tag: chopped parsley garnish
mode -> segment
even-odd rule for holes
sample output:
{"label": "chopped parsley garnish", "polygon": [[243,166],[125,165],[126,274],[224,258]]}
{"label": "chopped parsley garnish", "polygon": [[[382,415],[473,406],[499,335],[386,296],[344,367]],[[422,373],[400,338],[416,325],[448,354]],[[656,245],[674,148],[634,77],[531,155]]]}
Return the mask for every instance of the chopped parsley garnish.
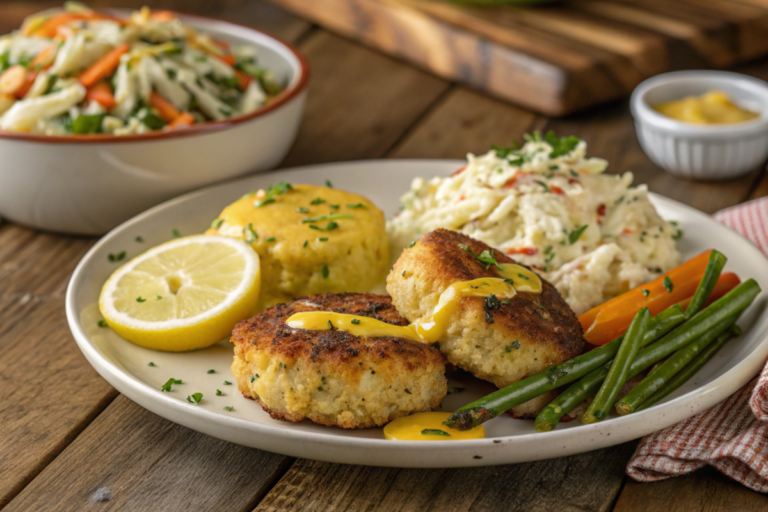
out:
{"label": "chopped parsley garnish", "polygon": [[218,218],[211,222],[211,227],[218,230],[220,228],[224,221],[224,219]]}
{"label": "chopped parsley garnish", "polygon": [[588,227],[588,225],[582,225],[571,232],[568,236],[568,240],[571,245],[578,241],[581,236]]}
{"label": "chopped parsley garnish", "polygon": [[225,385],[231,385],[233,384],[229,381],[226,381],[225,379],[224,384]]}
{"label": "chopped parsley garnish", "polygon": [[329,276],[329,267],[326,265],[324,265],[322,271],[323,278],[328,278]]}
{"label": "chopped parsley garnish", "polygon": [[308,208],[304,207],[300,207],[296,209],[297,213],[309,213],[309,212]]}
{"label": "chopped parsley garnish", "polygon": [[214,374],[215,372],[215,370],[214,369],[210,369],[206,372],[209,374]]}
{"label": "chopped parsley garnish", "polygon": [[359,203],[355,204],[347,204],[346,206],[351,209],[358,209],[365,208],[365,205],[362,203]]}
{"label": "chopped parsley garnish", "polygon": [[338,228],[340,226],[334,221],[330,221],[326,226],[325,228],[312,224],[309,225],[310,228],[313,229],[321,231],[331,231]]}
{"label": "chopped parsley garnish", "polygon": [[253,383],[257,377],[258,379],[259,377],[259,375],[257,374],[253,374],[250,378],[250,382]]}
{"label": "chopped parsley garnish", "polygon": [[143,237],[139,236],[136,236],[135,239],[136,242],[139,243],[143,243],[144,241]]}
{"label": "chopped parsley garnish", "polygon": [[548,166],[549,170],[554,170],[552,171],[559,170],[559,166],[557,165],[550,165]]}
{"label": "chopped parsley garnish", "polygon": [[459,247],[463,250],[470,253],[473,257],[484,265],[487,271],[491,265],[496,266],[498,270],[503,270],[501,266],[497,261],[493,255],[493,251],[487,249],[483,251],[478,255],[468,246],[464,244],[459,244]]}
{"label": "chopped parsley garnish", "polygon": [[332,183],[329,179],[326,179],[325,182],[326,187],[331,188],[333,188],[333,184]]}
{"label": "chopped parsley garnish", "polygon": [[549,246],[545,248],[544,253],[544,254],[548,254],[553,250],[553,246]]}
{"label": "chopped parsley garnish", "polygon": [[672,282],[669,276],[665,276],[664,280],[663,281],[663,285],[667,292],[671,293],[672,292],[674,287]]}
{"label": "chopped parsley garnish", "polygon": [[146,299],[145,299],[140,296],[136,298],[136,302],[142,303],[146,301]]}
{"label": "chopped parsley garnish", "polygon": [[191,395],[187,397],[187,401],[191,403],[198,404],[199,404],[203,397],[203,394],[198,392]]}
{"label": "chopped parsley garnish", "polygon": [[493,315],[491,311],[487,309],[485,309],[484,312],[485,319],[488,324],[490,324],[494,323]]}
{"label": "chopped parsley garnish", "polygon": [[499,300],[494,293],[489,295],[484,298],[484,305],[486,310],[497,310],[501,308],[501,304]]}
{"label": "chopped parsley garnish", "polygon": [[259,239],[259,236],[253,228],[253,223],[249,221],[248,225],[243,228],[243,235],[245,238],[245,243],[250,244],[254,242]]}
{"label": "chopped parsley garnish", "polygon": [[109,253],[108,256],[108,260],[111,262],[117,262],[123,260],[126,256],[126,251],[122,251],[116,254]]}
{"label": "chopped parsley garnish", "polygon": [[172,231],[172,236],[175,238],[179,238],[182,236],[180,232],[177,228],[173,228]]}
{"label": "chopped parsley garnish", "polygon": [[162,296],[158,295],[156,297],[157,300],[162,300]]}
{"label": "chopped parsley garnish", "polygon": [[304,244],[303,242],[303,248],[306,248],[308,245],[308,240],[305,240]]}
{"label": "chopped parsley garnish", "polygon": [[329,204],[328,206],[332,209],[337,210],[341,207],[340,206],[339,204]]}
{"label": "chopped parsley garnish", "polygon": [[555,158],[569,154],[576,148],[581,139],[575,136],[561,137],[557,137],[554,132],[551,130],[544,135],[544,141],[548,143],[553,148],[549,155],[549,158]]}
{"label": "chopped parsley garnish", "polygon": [[410,248],[414,247],[416,243],[416,241],[413,241],[409,243],[407,247]]}
{"label": "chopped parsley garnish", "polygon": [[327,215],[322,215],[305,219],[302,220],[302,223],[312,223],[321,221],[325,220],[346,219],[354,218],[353,214],[325,214]]}
{"label": "chopped parsley garnish", "polygon": [[161,391],[165,392],[169,392],[172,391],[172,385],[177,384],[182,384],[182,380],[173,378],[171,378],[161,387]]}
{"label": "chopped parsley garnish", "polygon": [[510,353],[512,352],[512,349],[519,350],[521,345],[518,340],[515,340],[509,344],[506,348],[505,346],[505,352]]}
{"label": "chopped parsley garnish", "polygon": [[98,327],[103,328],[108,327],[108,326],[107,322],[103,319],[100,319],[97,323]]}
{"label": "chopped parsley garnish", "polygon": [[503,159],[508,157],[512,153],[517,150],[521,147],[519,142],[513,139],[512,140],[509,146],[505,147],[501,147],[495,144],[492,144],[491,147],[496,153],[497,157]]}
{"label": "chopped parsley garnish", "polygon": [[647,297],[649,296],[650,292],[650,291],[646,289],[642,289],[641,291],[644,296]]}
{"label": "chopped parsley garnish", "polygon": [[550,193],[551,193],[551,190],[547,184],[542,181],[536,180],[535,181],[535,182],[543,187],[545,192]]}
{"label": "chopped parsley garnish", "polygon": [[522,274],[518,274],[518,277],[522,279],[529,280],[531,279],[529,277]]}
{"label": "chopped parsley garnish", "polygon": [[277,184],[270,185],[266,191],[264,198],[255,202],[254,205],[256,209],[276,201],[276,196],[284,194],[292,190],[292,185],[286,181],[282,181]]}
{"label": "chopped parsley garnish", "polygon": [[154,362],[149,362],[148,365],[150,367],[154,367],[156,366]]}
{"label": "chopped parsley garnish", "polygon": [[311,205],[317,205],[322,204],[326,202],[326,200],[318,197],[310,202]]}
{"label": "chopped parsley garnish", "polygon": [[276,242],[276,237],[270,237],[266,239],[265,238],[265,242]]}
{"label": "chopped parsley garnish", "polygon": [[215,391],[216,396],[222,396],[222,392],[218,389],[216,389],[216,393]]}
{"label": "chopped parsley garnish", "polygon": [[320,242],[327,242],[329,239],[326,237],[319,237],[317,240]]}
{"label": "chopped parsley garnish", "polygon": [[231,406],[225,406],[224,409],[225,411],[229,412],[233,411],[233,407]]}
{"label": "chopped parsley garnish", "polygon": [[279,363],[279,369],[285,369],[286,367],[287,366],[283,363]]}
{"label": "chopped parsley garnish", "polygon": [[683,234],[684,234],[682,230],[678,228],[672,238],[676,240],[682,238]]}
{"label": "chopped parsley garnish", "polygon": [[423,429],[421,432],[422,435],[435,435],[451,437],[449,433],[439,429]]}
{"label": "chopped parsley garnish", "polygon": [[350,322],[355,325],[359,325],[361,323],[360,320],[355,318],[355,319],[350,320],[352,321]]}

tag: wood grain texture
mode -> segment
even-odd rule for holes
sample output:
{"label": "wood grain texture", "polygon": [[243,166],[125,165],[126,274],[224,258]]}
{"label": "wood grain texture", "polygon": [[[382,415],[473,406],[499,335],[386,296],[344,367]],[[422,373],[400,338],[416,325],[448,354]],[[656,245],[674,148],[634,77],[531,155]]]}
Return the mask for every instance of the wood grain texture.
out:
{"label": "wood grain texture", "polygon": [[298,0],[270,0],[324,26],[420,65],[440,75],[548,115],[564,115],[628,95],[639,82],[658,73],[680,69],[730,66],[768,53],[768,7],[757,0],[734,2],[727,0],[567,0],[552,6],[482,6],[458,5],[440,0],[324,0],[313,2]]}
{"label": "wood grain texture", "polygon": [[367,511],[468,510],[475,512],[499,510],[516,511],[608,511],[622,485],[624,464],[634,448],[634,442],[582,455],[539,462],[480,468],[422,470],[414,469],[380,468],[340,465],[301,460],[294,465],[256,508],[256,512],[287,511],[330,511],[363,510]]}
{"label": "wood grain texture", "polygon": [[[50,465],[6,507],[6,511],[170,510],[205,511],[215,510],[228,511],[250,510],[280,476],[291,460],[286,457],[225,442],[185,428],[152,414],[121,395]],[[110,500],[98,500],[98,489],[107,489]]]}
{"label": "wood grain texture", "polygon": [[421,117],[449,86],[447,82],[324,31],[318,31],[307,38],[301,48],[309,61],[312,77],[304,118],[295,144],[282,164],[283,167],[341,160],[381,157],[415,121]]}
{"label": "wood grain texture", "polygon": [[88,364],[71,338],[65,317],[64,296],[67,281],[75,265],[92,243],[90,240],[36,233],[17,226],[3,225],[0,229],[0,364],[0,429],[3,434],[0,454],[0,508],[9,501],[89,423],[117,394]]}
{"label": "wood grain texture", "polygon": [[710,467],[688,475],[653,483],[640,483],[629,480],[614,508],[614,512],[661,512],[697,510],[704,512],[755,512],[768,510],[768,496],[753,491],[723,475]]}

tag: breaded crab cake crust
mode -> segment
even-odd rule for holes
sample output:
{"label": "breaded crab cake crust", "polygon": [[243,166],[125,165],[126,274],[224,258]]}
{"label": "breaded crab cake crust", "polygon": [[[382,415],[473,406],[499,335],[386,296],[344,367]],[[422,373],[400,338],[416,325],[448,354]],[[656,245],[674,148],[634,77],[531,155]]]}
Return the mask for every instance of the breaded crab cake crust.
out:
{"label": "breaded crab cake crust", "polygon": [[[439,341],[440,349],[453,364],[499,387],[503,387],[580,354],[585,343],[578,318],[551,284],[542,279],[542,294],[519,292],[498,310],[490,311],[492,323],[488,322],[483,297],[463,297],[444,338]],[[430,313],[436,304],[440,294],[453,283],[488,277],[500,277],[493,266],[487,268],[471,254],[461,248],[460,243],[470,247],[476,255],[492,249],[485,244],[460,233],[439,229],[423,236],[415,246],[404,250],[387,279],[387,290],[399,312],[411,322]],[[517,263],[499,250],[493,250],[493,255],[499,263]]]}
{"label": "breaded crab cake crust", "polygon": [[381,426],[395,419],[412,413],[428,411],[438,406],[446,394],[445,359],[437,348],[402,338],[386,337],[369,338],[356,336],[340,330],[308,330],[291,328],[284,322],[292,315],[300,312],[325,311],[366,316],[396,325],[407,325],[407,321],[395,310],[389,297],[371,294],[329,294],[301,298],[293,302],[272,307],[255,317],[240,323],[235,327],[231,341],[236,345],[232,371],[244,396],[257,400],[273,418],[296,422],[307,418],[319,424],[349,428],[363,428]]}

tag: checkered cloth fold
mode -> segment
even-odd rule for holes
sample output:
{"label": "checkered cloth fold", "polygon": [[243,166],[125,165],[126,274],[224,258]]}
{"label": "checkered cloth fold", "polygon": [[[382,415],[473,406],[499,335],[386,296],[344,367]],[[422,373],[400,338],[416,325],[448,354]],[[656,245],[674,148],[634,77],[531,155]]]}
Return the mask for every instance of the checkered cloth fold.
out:
{"label": "checkered cloth fold", "polygon": [[[768,364],[761,373],[731,397],[707,410],[673,426],[643,438],[627,467],[629,477],[642,482],[652,482],[692,472],[708,464],[750,488],[763,493],[768,492]],[[768,198],[763,198],[715,213],[715,219],[753,241],[764,253],[768,255]]]}

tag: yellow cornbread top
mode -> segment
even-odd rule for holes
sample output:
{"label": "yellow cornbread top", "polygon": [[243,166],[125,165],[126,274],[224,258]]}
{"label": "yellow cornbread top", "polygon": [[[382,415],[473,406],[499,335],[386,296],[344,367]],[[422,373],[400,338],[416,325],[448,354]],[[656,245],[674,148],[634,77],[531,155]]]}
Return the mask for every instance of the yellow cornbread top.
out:
{"label": "yellow cornbread top", "polygon": [[679,100],[657,105],[653,107],[656,111],[670,118],[689,123],[698,124],[725,124],[742,122],[752,120],[761,116],[757,113],[743,109],[734,104],[724,92],[718,91],[711,91],[699,96],[690,96]]}

